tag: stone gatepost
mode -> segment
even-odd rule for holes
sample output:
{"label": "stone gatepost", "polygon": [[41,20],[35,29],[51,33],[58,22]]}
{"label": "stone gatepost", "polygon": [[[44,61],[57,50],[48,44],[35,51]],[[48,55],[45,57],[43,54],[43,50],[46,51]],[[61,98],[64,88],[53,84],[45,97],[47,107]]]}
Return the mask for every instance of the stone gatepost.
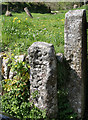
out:
{"label": "stone gatepost", "polygon": [[69,82],[67,84],[69,100],[71,104],[71,105],[76,113],[77,113],[79,118],[84,116],[85,112],[86,96],[86,84],[87,60],[87,43],[86,26],[86,12],[83,8],[82,10],[73,10],[66,13],[65,18],[65,28],[64,32],[65,44],[64,52],[66,59],[69,63],[71,69],[70,71]]}
{"label": "stone gatepost", "polygon": [[[28,50],[29,51],[29,55],[30,71],[30,94],[37,93],[36,96],[37,97],[33,99],[33,95],[30,96],[30,99],[34,102],[35,106],[43,110],[46,110],[46,113],[49,118],[57,118],[58,109],[57,100],[57,71],[56,58],[54,48],[55,47],[51,44],[50,44],[43,42],[36,42],[34,43],[30,46]],[[37,92],[38,90],[38,94]]]}

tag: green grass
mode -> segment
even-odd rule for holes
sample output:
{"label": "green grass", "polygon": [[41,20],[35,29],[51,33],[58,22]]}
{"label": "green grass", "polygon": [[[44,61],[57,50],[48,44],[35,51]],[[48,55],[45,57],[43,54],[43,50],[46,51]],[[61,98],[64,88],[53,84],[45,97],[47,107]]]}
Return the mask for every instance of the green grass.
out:
{"label": "green grass", "polygon": [[[11,17],[7,17],[4,15],[2,15],[2,47],[2,51],[8,51],[9,49],[14,50],[15,47],[16,49],[16,54],[21,53],[19,54],[27,53],[27,50],[32,43],[38,41],[46,42],[51,43],[54,45],[56,53],[64,53],[64,31],[65,13],[69,10],[60,10],[58,14],[54,15],[50,14],[46,14],[32,13],[33,17],[33,19],[32,19],[25,14],[27,13],[13,13],[13,16]],[[88,17],[88,6],[82,7],[77,9],[86,9],[87,11],[87,19]],[[15,20],[13,19],[17,17],[17,19]]]}
{"label": "green grass", "polygon": [[[62,11],[58,13],[60,14],[54,15],[50,14],[46,14],[32,13],[33,17],[33,19],[32,19],[25,14],[27,13],[13,13],[13,16],[11,17],[7,17],[3,15],[2,18],[2,51],[8,50],[8,48],[13,50],[15,46],[22,53],[27,52],[28,47],[34,42],[39,41],[41,41],[51,43],[54,45],[56,52],[64,52],[64,24],[65,12],[67,11]],[[14,22],[14,18],[17,17],[18,19],[17,18]],[[20,19],[20,23],[19,21]]]}

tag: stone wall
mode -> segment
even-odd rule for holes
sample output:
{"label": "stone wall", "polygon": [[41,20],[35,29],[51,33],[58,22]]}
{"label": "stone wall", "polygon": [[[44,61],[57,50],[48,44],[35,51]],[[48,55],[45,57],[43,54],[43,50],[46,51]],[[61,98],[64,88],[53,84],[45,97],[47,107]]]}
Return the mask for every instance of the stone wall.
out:
{"label": "stone wall", "polygon": [[66,59],[69,63],[71,69],[70,72],[69,78],[70,78],[68,83],[67,84],[68,91],[69,93],[69,98],[68,96],[71,105],[76,113],[77,113],[79,117],[83,117],[85,112],[86,98],[86,84],[87,72],[86,74],[87,66],[87,45],[86,28],[86,11],[84,10],[74,10],[66,13],[65,18],[65,24],[64,35],[65,43],[64,54]]}
{"label": "stone wall", "polygon": [[[58,109],[57,100],[57,65],[55,53],[54,48],[55,47],[51,44],[50,44],[43,42],[35,42],[35,44],[34,42],[30,48],[29,46],[29,55],[30,71],[30,95],[31,93],[30,99],[34,102],[35,106],[43,110],[46,110],[46,113],[49,118],[57,118]],[[38,93],[35,99],[33,99],[32,93],[36,92],[37,90],[38,92]]]}

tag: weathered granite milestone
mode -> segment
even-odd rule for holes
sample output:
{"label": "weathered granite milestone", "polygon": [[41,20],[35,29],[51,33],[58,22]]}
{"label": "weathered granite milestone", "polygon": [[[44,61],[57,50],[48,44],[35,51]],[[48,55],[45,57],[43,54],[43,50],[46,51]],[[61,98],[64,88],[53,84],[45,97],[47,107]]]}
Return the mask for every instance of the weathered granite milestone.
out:
{"label": "weathered granite milestone", "polygon": [[70,80],[67,86],[68,87],[69,95],[69,100],[71,104],[71,105],[76,113],[78,113],[79,118],[80,117],[83,117],[85,112],[86,93],[86,75],[87,59],[87,45],[86,28],[86,12],[83,8],[82,10],[75,10],[67,12],[65,16],[65,28],[64,32],[65,44],[64,53],[67,61],[68,59],[70,67],[71,68],[70,73]]}
{"label": "weathered granite milestone", "polygon": [[33,93],[37,91],[38,91],[38,93],[35,99],[34,100],[32,95],[30,97],[30,98],[33,102],[34,101],[35,106],[43,110],[46,110],[47,116],[50,118],[56,118],[57,116],[58,111],[57,100],[57,75],[56,62],[56,58],[54,48],[52,44],[50,44],[43,42],[36,42],[32,44],[29,48],[29,55],[30,71],[30,92],[31,94]]}

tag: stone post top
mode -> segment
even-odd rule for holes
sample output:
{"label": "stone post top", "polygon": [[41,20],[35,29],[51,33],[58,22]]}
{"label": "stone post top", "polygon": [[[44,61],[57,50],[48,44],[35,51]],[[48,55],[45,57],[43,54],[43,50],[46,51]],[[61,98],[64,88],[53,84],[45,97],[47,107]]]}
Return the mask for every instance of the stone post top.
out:
{"label": "stone post top", "polygon": [[79,10],[69,10],[65,15],[65,17],[69,17],[78,16],[82,17],[84,12],[86,12],[86,10],[85,9],[81,9]]}
{"label": "stone post top", "polygon": [[53,47],[53,45],[49,43],[43,42],[35,42],[28,48],[33,47],[37,47],[44,48]]}

